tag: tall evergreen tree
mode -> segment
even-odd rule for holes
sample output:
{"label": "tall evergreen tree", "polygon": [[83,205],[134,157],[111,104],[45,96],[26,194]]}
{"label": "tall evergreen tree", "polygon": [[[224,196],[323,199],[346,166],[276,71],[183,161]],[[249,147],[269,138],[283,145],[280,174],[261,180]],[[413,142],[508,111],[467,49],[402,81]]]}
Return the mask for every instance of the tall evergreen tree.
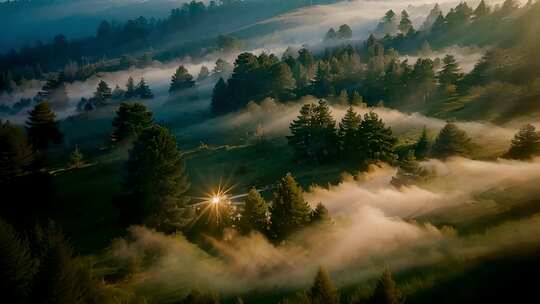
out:
{"label": "tall evergreen tree", "polygon": [[537,132],[534,126],[530,124],[528,124],[520,128],[519,132],[515,135],[512,141],[511,146],[505,157],[513,159],[524,160],[540,154],[540,132]]}
{"label": "tall evergreen tree", "polygon": [[46,101],[50,104],[53,109],[58,110],[65,110],[68,106],[69,100],[64,83],[62,77],[58,76],[59,77],[53,77],[47,80],[41,91],[39,92],[37,97],[39,101]]}
{"label": "tall evergreen tree", "polygon": [[327,32],[324,38],[325,41],[332,41],[336,39],[337,39],[338,36],[334,28],[330,28]]}
{"label": "tall evergreen tree", "polygon": [[[131,194],[137,204],[134,208],[137,213],[136,216],[145,217],[149,215],[157,215],[171,206],[185,203],[185,194],[190,186],[185,170],[183,157],[181,152],[178,148],[175,138],[165,127],[155,125],[144,129],[130,151],[129,155],[129,159],[126,166],[127,173],[124,185],[126,190]],[[166,224],[166,218],[161,224]]]}
{"label": "tall evergreen tree", "polygon": [[40,102],[35,106],[33,110],[29,111],[29,116],[26,125],[29,140],[36,149],[46,149],[49,147],[50,143],[59,144],[63,141],[63,134],[59,131],[58,122],[55,114],[52,110],[48,102]]}
{"label": "tall evergreen tree", "polygon": [[343,156],[348,159],[354,158],[358,152],[358,144],[359,138],[358,133],[361,121],[361,116],[357,114],[354,110],[352,106],[350,106],[339,124],[339,128],[338,133],[340,140],[340,148]]}
{"label": "tall evergreen tree", "polygon": [[481,20],[486,17],[491,13],[490,7],[486,4],[484,0],[481,0],[481,1],[473,13],[474,17],[474,20],[477,21]]}
{"label": "tall evergreen tree", "polygon": [[9,122],[5,122],[0,121],[0,182],[4,182],[21,175],[28,171],[34,159],[34,154],[26,136],[23,131],[19,128],[10,124]]}
{"label": "tall evergreen tree", "polygon": [[180,65],[175,72],[171,78],[171,82],[169,90],[169,92],[175,92],[194,87],[195,86],[195,82],[193,79],[193,77],[183,65]]}
{"label": "tall evergreen tree", "polygon": [[450,55],[446,55],[443,60],[443,65],[444,63],[442,70],[438,74],[439,86],[444,89],[448,89],[448,86],[454,85],[454,87],[463,76],[460,70],[460,68],[454,56]]}
{"label": "tall evergreen tree", "polygon": [[213,114],[222,114],[232,110],[232,106],[230,104],[229,92],[228,87],[225,81],[221,77],[213,89],[211,105],[211,110]]}
{"label": "tall evergreen tree", "polygon": [[111,98],[112,96],[112,91],[108,84],[105,81],[101,80],[99,81],[96,91],[94,94],[94,99],[96,103],[96,104],[101,105],[105,104],[107,100]]}
{"label": "tall evergreen tree", "polygon": [[128,79],[126,86],[126,91],[124,97],[127,99],[133,98],[137,96],[136,88],[134,82],[133,78],[130,76]]}
{"label": "tall evergreen tree", "polygon": [[207,66],[203,65],[200,69],[197,77],[197,81],[202,81],[206,79],[210,76],[210,71]]}
{"label": "tall evergreen tree", "polygon": [[8,299],[14,303],[27,303],[31,290],[33,277],[35,273],[37,265],[37,261],[32,255],[28,242],[19,236],[13,227],[0,218],[0,290],[4,299]]}
{"label": "tall evergreen tree", "polygon": [[141,79],[137,86],[135,90],[137,96],[142,99],[151,99],[154,97],[152,92],[150,88],[146,83],[143,77]]}
{"label": "tall evergreen tree", "polygon": [[454,123],[447,123],[444,127],[440,132],[435,141],[432,148],[432,156],[439,158],[445,158],[458,155],[463,156],[469,155],[471,146],[471,140],[465,132],[457,127]]}
{"label": "tall evergreen tree", "polygon": [[352,30],[349,25],[345,24],[344,24],[340,26],[337,32],[337,37],[341,39],[347,40],[352,38]]}
{"label": "tall evergreen tree", "polygon": [[411,20],[409,19],[409,15],[407,11],[405,10],[404,9],[401,13],[401,19],[398,27],[402,34],[405,35],[413,28]]}
{"label": "tall evergreen tree", "polygon": [[269,213],[269,209],[268,205],[264,199],[256,189],[252,188],[249,192],[245,200],[244,209],[241,216],[240,225],[241,230],[245,233],[255,230],[263,233],[267,233],[269,221],[268,218]]}
{"label": "tall evergreen tree", "polygon": [[338,151],[338,139],[336,129],[336,123],[331,114],[329,106],[322,98],[314,108],[314,114],[312,118],[311,129],[312,145],[311,149],[314,155],[314,160],[321,162],[330,161]]}
{"label": "tall evergreen tree", "polygon": [[273,236],[278,239],[282,239],[304,227],[310,222],[311,209],[307,202],[303,199],[303,190],[296,182],[292,175],[289,173],[278,182],[274,196],[273,204],[271,208],[271,229]]}
{"label": "tall evergreen tree", "polygon": [[312,122],[314,114],[314,104],[304,104],[300,110],[300,113],[296,120],[293,120],[290,125],[291,136],[287,137],[289,145],[292,146],[298,159],[309,158],[313,158],[313,153],[311,148],[312,142],[311,130]]}
{"label": "tall evergreen tree", "polygon": [[291,70],[287,64],[283,63],[278,63],[271,68],[272,79],[271,83],[270,94],[272,97],[284,100],[289,99],[294,97],[294,91],[296,88],[296,84]]}
{"label": "tall evergreen tree", "polygon": [[385,270],[379,279],[376,286],[373,294],[369,302],[373,304],[401,304],[404,302],[404,298],[402,294],[399,290],[389,270]]}
{"label": "tall evergreen tree", "polygon": [[334,89],[332,83],[332,76],[328,64],[324,62],[320,62],[317,69],[312,85],[315,95],[319,97],[326,97],[334,93]]}
{"label": "tall evergreen tree", "polygon": [[426,127],[424,127],[421,135],[416,142],[414,146],[414,154],[418,160],[423,160],[427,158],[429,156],[431,148],[431,143],[428,137]]}
{"label": "tall evergreen tree", "polygon": [[312,286],[309,292],[309,297],[312,304],[338,304],[340,303],[338,291],[333,284],[328,273],[324,267],[320,267],[315,278]]}
{"label": "tall evergreen tree", "polygon": [[120,104],[112,123],[114,129],[111,138],[114,142],[120,142],[125,140],[134,138],[140,134],[145,129],[151,126],[153,122],[153,115],[143,104],[137,103],[130,103],[124,102]]}
{"label": "tall evergreen tree", "polygon": [[313,211],[312,213],[311,220],[314,223],[326,223],[330,221],[330,217],[328,209],[321,203],[319,203]]}
{"label": "tall evergreen tree", "polygon": [[374,161],[383,161],[392,164],[398,158],[394,152],[394,147],[398,140],[393,135],[391,128],[385,126],[384,122],[381,120],[375,112],[370,112],[365,114],[359,128],[359,135],[361,142],[361,154],[365,162],[368,163]]}

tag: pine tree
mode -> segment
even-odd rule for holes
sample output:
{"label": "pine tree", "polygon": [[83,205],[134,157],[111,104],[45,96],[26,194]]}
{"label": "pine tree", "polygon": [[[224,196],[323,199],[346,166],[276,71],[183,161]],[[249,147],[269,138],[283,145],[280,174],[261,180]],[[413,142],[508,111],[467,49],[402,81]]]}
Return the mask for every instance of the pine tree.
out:
{"label": "pine tree", "polygon": [[29,170],[34,158],[34,154],[26,136],[20,128],[12,125],[8,122],[4,122],[0,121],[0,182],[4,182],[24,174]]}
{"label": "pine tree", "polygon": [[331,114],[329,106],[326,101],[321,99],[313,109],[313,114],[310,133],[311,131],[312,142],[311,151],[313,151],[314,160],[320,163],[331,160],[339,150],[338,146],[338,138],[336,130],[336,123]]}
{"label": "pine tree", "polygon": [[352,96],[350,104],[354,106],[360,107],[364,108],[368,106],[364,103],[363,97],[356,91],[355,91]]}
{"label": "pine tree", "polygon": [[390,271],[389,270],[385,270],[378,281],[373,294],[369,302],[373,304],[401,304],[405,301],[402,294],[398,289]]}
{"label": "pine tree", "polygon": [[403,10],[401,13],[401,19],[399,25],[399,29],[403,35],[405,35],[413,28],[411,20],[409,19],[409,15],[406,10]]}
{"label": "pine tree", "polygon": [[121,142],[128,139],[134,138],[140,134],[145,129],[151,126],[153,122],[153,115],[143,104],[137,103],[132,103],[122,102],[116,112],[116,115],[112,123],[114,130],[110,138],[115,142]]}
{"label": "pine tree", "polygon": [[313,211],[312,213],[311,220],[314,223],[326,223],[330,221],[331,220],[328,209],[321,203],[319,203]]}
{"label": "pine tree", "polygon": [[278,182],[274,196],[273,204],[271,208],[271,230],[274,236],[278,239],[282,239],[304,227],[310,222],[311,209],[307,202],[303,199],[303,189],[297,184],[292,175],[289,173]]}
{"label": "pine tree", "polygon": [[146,83],[143,77],[138,84],[136,89],[135,90],[137,96],[142,99],[151,99],[154,97],[150,88]]}
{"label": "pine tree", "polygon": [[191,88],[195,86],[195,82],[193,79],[193,77],[183,65],[180,65],[177,69],[175,73],[171,78],[171,82],[169,90],[169,92],[177,92],[186,89]]}
{"label": "pine tree", "polygon": [[326,34],[324,40],[327,41],[333,41],[333,40],[337,39],[338,36],[334,28],[330,28]]}
{"label": "pine tree", "polygon": [[220,78],[227,79],[230,75],[231,74],[233,69],[232,65],[228,62],[220,58],[216,61],[215,66],[213,70],[213,74],[216,78]]}
{"label": "pine tree", "polygon": [[451,85],[456,85],[463,75],[460,71],[460,68],[454,56],[450,55],[446,55],[443,60],[444,65],[442,69],[438,74],[439,86],[445,89],[446,88]]}
{"label": "pine tree", "polygon": [[112,91],[108,84],[105,81],[101,80],[99,81],[96,91],[94,94],[94,98],[96,101],[97,105],[105,104],[108,99],[112,97]]}
{"label": "pine tree", "polygon": [[53,109],[59,110],[63,110],[67,108],[69,102],[69,98],[66,91],[65,85],[61,77],[59,76],[48,79],[44,86],[42,87],[42,91],[38,92],[38,101],[46,101],[50,104]]}
{"label": "pine tree", "polygon": [[340,148],[343,156],[348,159],[354,158],[358,152],[358,139],[359,141],[358,133],[361,121],[361,116],[358,115],[351,106],[350,106],[339,124],[339,128],[338,133],[340,140]]}
{"label": "pine tree", "polygon": [[348,40],[352,38],[352,30],[349,25],[345,24],[344,24],[340,26],[337,32],[337,37],[341,39]]}
{"label": "pine tree", "polygon": [[287,137],[289,145],[292,146],[298,159],[308,158],[312,158],[313,154],[311,148],[312,142],[311,129],[314,112],[314,104],[304,104],[300,110],[300,113],[296,120],[293,120],[290,125],[291,136]]}
{"label": "pine tree", "polygon": [[324,63],[325,62],[320,62],[315,75],[312,85],[314,93],[319,97],[327,97],[333,93],[332,78],[329,68],[328,64]]}
{"label": "pine tree", "polygon": [[416,142],[414,146],[414,154],[418,160],[423,160],[427,158],[429,156],[431,148],[431,143],[428,137],[426,127],[424,127],[421,135]]}
{"label": "pine tree", "polygon": [[266,202],[255,188],[252,188],[249,192],[245,200],[244,210],[243,210],[240,222],[240,226],[241,230],[245,233],[255,230],[263,233],[267,232],[269,222],[268,219],[269,208]]}
{"label": "pine tree", "polygon": [[120,100],[124,98],[125,98],[126,92],[126,91],[122,89],[121,89],[117,84],[112,92],[112,94],[111,98],[115,100]]}
{"label": "pine tree", "polygon": [[90,278],[89,274],[82,266],[80,262],[75,256],[72,249],[61,232],[52,225],[43,230],[38,228],[37,236],[40,262],[35,278],[35,282],[31,297],[31,303],[87,303],[90,290]]}
{"label": "pine tree", "polygon": [[136,88],[134,82],[133,78],[130,76],[128,79],[126,86],[126,91],[124,97],[127,99],[133,98],[137,96]]}
{"label": "pine tree", "polygon": [[203,67],[202,65],[198,74],[197,81],[202,81],[206,79],[210,76],[210,72],[207,66],[203,65]]}
{"label": "pine tree", "polygon": [[78,145],[76,145],[75,148],[70,157],[70,166],[71,168],[75,168],[77,169],[82,167],[84,163],[83,155],[80,151]]}
{"label": "pine tree", "polygon": [[63,141],[63,134],[59,131],[58,122],[55,114],[52,110],[48,102],[40,102],[35,106],[33,110],[29,111],[29,116],[26,125],[29,140],[36,149],[47,149],[50,143],[59,144]]}
{"label": "pine tree", "polygon": [[32,255],[28,242],[20,237],[12,226],[0,218],[0,274],[0,290],[4,299],[11,299],[12,303],[27,303],[29,295],[31,291],[33,277],[37,266],[37,262]]}
{"label": "pine tree", "polygon": [[474,15],[474,20],[477,21],[481,20],[487,16],[491,13],[490,7],[487,5],[486,4],[484,0],[481,0],[481,1],[473,13]]}
{"label": "pine tree", "polygon": [[127,173],[124,185],[126,190],[131,194],[137,204],[134,208],[138,213],[136,216],[145,217],[149,215],[154,215],[171,206],[171,204],[180,204],[184,203],[185,194],[190,186],[185,170],[183,157],[181,152],[178,148],[175,138],[165,127],[154,125],[143,130],[131,149],[129,153],[129,159],[126,166]]}
{"label": "pine tree", "polygon": [[439,4],[435,4],[435,5],[432,9],[428,15],[420,28],[421,31],[427,31],[431,30],[432,27],[436,20],[442,13]]}
{"label": "pine tree", "polygon": [[391,183],[397,187],[409,185],[424,181],[429,177],[429,172],[424,168],[420,166],[420,165],[414,156],[414,151],[410,150],[406,158],[401,162],[395,177],[393,177]]}
{"label": "pine tree", "polygon": [[434,157],[441,158],[446,158],[452,156],[458,155],[463,156],[467,156],[470,152],[471,144],[471,140],[464,131],[460,130],[455,124],[451,123],[447,123],[443,129],[442,128],[434,143],[432,149],[432,153]]}
{"label": "pine tree", "polygon": [[312,286],[309,292],[309,297],[312,304],[338,304],[340,303],[338,291],[333,284],[328,273],[324,267],[320,267],[315,278]]}
{"label": "pine tree", "polygon": [[360,147],[361,152],[360,154],[363,159],[364,163],[367,163],[375,161],[383,161],[392,164],[398,158],[394,152],[394,147],[398,140],[393,135],[391,128],[385,126],[384,122],[381,120],[375,112],[370,112],[365,114],[359,128],[359,137],[361,142]]}
{"label": "pine tree", "polygon": [[230,100],[228,87],[222,77],[216,84],[213,90],[212,96],[211,109],[213,114],[222,114],[232,110],[229,100]]}
{"label": "pine tree", "polygon": [[423,57],[427,57],[431,56],[433,52],[431,46],[428,41],[424,41],[424,42],[421,47],[419,54],[419,55]]}
{"label": "pine tree", "polygon": [[513,159],[524,160],[540,154],[540,132],[537,132],[534,126],[530,124],[528,124],[520,128],[519,132],[515,135],[512,141],[511,146],[505,157]]}
{"label": "pine tree", "polygon": [[271,84],[270,92],[269,96],[283,100],[286,100],[294,97],[294,91],[296,88],[296,83],[291,70],[287,64],[283,63],[278,63],[271,68],[272,79]]}
{"label": "pine tree", "polygon": [[337,104],[342,105],[340,106],[345,106],[349,104],[349,98],[348,94],[346,90],[341,90],[340,94],[337,97]]}

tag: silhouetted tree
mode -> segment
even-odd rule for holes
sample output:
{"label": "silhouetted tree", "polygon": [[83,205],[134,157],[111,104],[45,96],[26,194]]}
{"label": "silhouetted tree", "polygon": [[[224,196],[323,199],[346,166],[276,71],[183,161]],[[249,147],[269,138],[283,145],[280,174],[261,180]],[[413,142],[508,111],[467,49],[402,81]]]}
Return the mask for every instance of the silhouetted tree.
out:
{"label": "silhouetted tree", "polygon": [[421,135],[416,142],[414,146],[414,153],[415,157],[419,160],[423,160],[427,158],[429,156],[431,148],[431,143],[428,137],[426,127],[424,127]]}
{"label": "silhouetted tree", "polygon": [[273,204],[271,208],[271,230],[273,235],[278,239],[282,239],[307,225],[310,221],[311,208],[303,198],[303,189],[297,184],[292,175],[289,173],[278,182],[274,196]]}
{"label": "silhouetted tree", "polygon": [[50,143],[59,144],[63,141],[63,134],[59,131],[58,122],[55,114],[52,110],[48,102],[40,102],[35,106],[33,110],[29,111],[29,116],[26,125],[29,140],[36,149],[46,149],[49,147]]}
{"label": "silhouetted tree", "polygon": [[320,267],[315,278],[312,286],[309,292],[309,296],[311,303],[316,304],[338,304],[340,303],[338,291],[333,284],[328,273],[324,267]]}
{"label": "silhouetted tree", "polygon": [[513,159],[524,160],[540,154],[540,132],[537,132],[534,126],[530,124],[528,124],[520,128],[519,132],[515,135],[512,141],[511,146],[505,157]]}
{"label": "silhouetted tree", "polygon": [[171,83],[170,85],[169,92],[175,92],[194,87],[195,86],[195,82],[193,79],[193,77],[183,65],[180,65],[175,72],[171,79]]}
{"label": "silhouetted tree", "polygon": [[245,200],[244,210],[241,215],[240,226],[241,230],[245,233],[255,230],[263,233],[267,233],[268,229],[269,221],[269,208],[266,202],[255,188],[252,188],[249,192]]}
{"label": "silhouetted tree", "polygon": [[151,99],[154,97],[152,92],[150,88],[146,83],[143,77],[141,79],[137,86],[135,90],[137,96],[142,99]]}
{"label": "silhouetted tree", "polygon": [[452,156],[468,156],[470,152],[471,146],[471,140],[464,131],[459,129],[455,124],[451,123],[447,123],[443,129],[442,128],[434,143],[432,149],[432,156],[439,158],[446,158]]}
{"label": "silhouetted tree", "polygon": [[153,122],[153,115],[143,104],[137,103],[132,103],[122,102],[119,107],[112,123],[114,129],[111,138],[114,142],[119,142],[136,137],[145,129],[151,126]]}
{"label": "silhouetted tree", "polygon": [[393,177],[391,183],[397,187],[410,185],[419,182],[425,181],[429,176],[429,171],[422,167],[420,165],[414,156],[414,151],[410,150],[406,158],[401,161],[399,166],[395,177]]}
{"label": "silhouetted tree", "polygon": [[399,290],[389,270],[385,270],[379,279],[376,286],[373,294],[369,302],[373,304],[401,304],[404,302],[404,298],[402,294]]}

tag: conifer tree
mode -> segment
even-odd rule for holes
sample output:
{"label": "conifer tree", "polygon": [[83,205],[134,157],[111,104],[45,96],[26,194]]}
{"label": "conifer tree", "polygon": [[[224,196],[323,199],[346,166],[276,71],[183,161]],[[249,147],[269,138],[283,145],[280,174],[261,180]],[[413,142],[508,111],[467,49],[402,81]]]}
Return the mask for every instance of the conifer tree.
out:
{"label": "conifer tree", "polygon": [[418,160],[423,160],[427,158],[429,156],[431,147],[431,143],[428,137],[426,128],[424,125],[421,136],[419,137],[414,146],[414,154]]}
{"label": "conifer tree", "polygon": [[294,91],[296,88],[296,84],[291,70],[286,63],[278,63],[271,68],[272,80],[271,82],[270,95],[275,98],[286,100],[294,97]]}
{"label": "conifer tree", "polygon": [[473,13],[474,17],[474,20],[477,21],[481,20],[487,16],[491,13],[490,8],[485,2],[486,1],[482,0],[481,1]]}
{"label": "conifer tree", "polygon": [[153,122],[153,115],[142,103],[132,103],[122,102],[119,107],[112,124],[114,128],[111,138],[114,142],[120,142],[137,136],[145,129],[151,126]]}
{"label": "conifer tree", "polygon": [[454,56],[450,55],[446,55],[443,60],[444,65],[442,69],[438,74],[439,86],[444,89],[448,89],[446,88],[451,85],[456,85],[463,75],[460,71],[460,68]]}
{"label": "conifer tree", "polygon": [[134,82],[133,78],[130,76],[128,79],[126,86],[126,91],[124,97],[127,99],[133,98],[137,96],[136,88]]}
{"label": "conifer tree", "polygon": [[332,77],[329,68],[328,63],[320,62],[316,72],[315,77],[312,84],[314,93],[319,97],[325,97],[330,95],[334,93],[334,91],[332,84]]}
{"label": "conifer tree", "polygon": [[326,34],[324,40],[327,41],[333,41],[333,40],[337,39],[338,36],[334,28],[330,28]]}
{"label": "conifer tree", "polygon": [[185,203],[185,194],[190,186],[187,175],[185,171],[183,155],[177,146],[176,139],[165,127],[154,125],[143,130],[131,149],[129,153],[129,159],[126,166],[127,173],[124,185],[127,192],[131,194],[137,205],[133,207],[134,211],[139,212],[135,216],[145,217],[149,215],[156,215],[172,205]]}
{"label": "conifer tree", "polygon": [[202,66],[201,67],[197,77],[197,81],[202,81],[206,79],[210,76],[210,72],[207,66],[204,65]]}
{"label": "conifer tree", "polygon": [[65,85],[61,76],[53,77],[47,80],[41,91],[38,93],[38,97],[39,101],[46,101],[50,104],[53,109],[59,110],[63,110],[67,108],[69,102],[69,98],[66,91]]}
{"label": "conifer tree", "polygon": [[193,79],[193,77],[183,65],[180,65],[175,72],[171,78],[171,82],[169,90],[169,92],[175,92],[194,87],[195,86],[195,82]]}
{"label": "conifer tree", "polygon": [[19,236],[13,227],[0,218],[0,290],[4,299],[9,299],[15,303],[27,303],[31,290],[33,277],[38,263],[32,255],[28,242]]}
{"label": "conifer tree", "polygon": [[359,135],[361,142],[361,155],[366,163],[374,161],[383,161],[392,164],[398,158],[394,152],[394,147],[398,140],[393,135],[391,128],[385,126],[384,122],[381,120],[375,112],[370,112],[365,114],[359,128]]}
{"label": "conifer tree", "polygon": [[346,90],[341,90],[340,94],[337,97],[337,104],[342,105],[340,106],[345,106],[349,104],[349,98],[348,94]]}
{"label": "conifer tree", "polygon": [[213,90],[212,96],[211,109],[213,114],[222,114],[232,110],[229,100],[230,100],[228,87],[222,77],[216,84]]}
{"label": "conifer tree", "polygon": [[290,125],[291,135],[287,137],[289,145],[292,146],[298,159],[309,158],[313,157],[313,153],[311,148],[312,142],[311,130],[314,113],[314,104],[304,104],[300,110],[300,113],[296,120],[293,120]]}
{"label": "conifer tree", "polygon": [[255,188],[252,188],[249,192],[245,200],[244,209],[241,216],[240,225],[241,230],[245,233],[255,230],[263,233],[267,232],[269,223],[268,218],[269,208],[266,202]]}
{"label": "conifer tree", "polygon": [[373,294],[369,302],[373,304],[401,304],[404,302],[404,298],[402,294],[399,290],[389,270],[385,270],[379,279],[376,286]]}
{"label": "conifer tree", "polygon": [[360,107],[364,108],[368,106],[364,103],[363,97],[356,91],[355,90],[351,99],[351,105]]}
{"label": "conifer tree", "polygon": [[311,150],[313,151],[314,159],[319,163],[331,160],[339,150],[337,146],[338,142],[338,138],[336,130],[336,123],[331,114],[329,106],[322,98],[314,108],[311,126],[312,146]]}
{"label": "conifer tree", "polygon": [[534,126],[530,124],[528,124],[520,128],[519,132],[515,135],[512,141],[511,146],[505,157],[513,159],[524,160],[540,154],[540,132],[537,132]]}
{"label": "conifer tree", "polygon": [[120,88],[117,84],[112,92],[112,94],[111,98],[115,100],[120,100],[124,98],[125,98],[126,91]]}
{"label": "conifer tree", "polygon": [[347,40],[352,38],[352,30],[349,25],[345,24],[344,24],[340,26],[337,32],[337,37],[341,39]]}
{"label": "conifer tree", "polygon": [[326,223],[330,221],[331,220],[328,209],[321,203],[319,203],[313,211],[312,213],[311,220],[314,223]]}
{"label": "conifer tree", "polygon": [[311,209],[307,202],[303,199],[303,189],[297,184],[292,175],[289,173],[278,182],[274,196],[273,204],[271,208],[271,230],[275,238],[282,239],[304,227],[310,222]]}
{"label": "conifer tree", "polygon": [[328,273],[324,267],[320,267],[315,278],[312,286],[309,292],[309,296],[311,303],[316,304],[338,304],[340,303],[338,291],[333,284]]}
{"label": "conifer tree", "polygon": [[142,99],[151,99],[154,97],[150,88],[146,83],[143,77],[141,79],[137,86],[135,90],[137,96]]}
{"label": "conifer tree", "polygon": [[20,128],[12,125],[8,122],[4,122],[0,121],[0,182],[4,182],[21,175],[28,171],[34,159],[34,154],[26,136]]}
{"label": "conifer tree", "polygon": [[404,9],[401,13],[401,19],[398,27],[402,34],[405,35],[412,29],[412,23],[410,19],[409,20],[409,15],[407,11],[405,10]]}
{"label": "conifer tree", "polygon": [[36,149],[46,149],[49,147],[50,143],[59,144],[63,141],[63,134],[59,131],[58,122],[55,114],[52,110],[48,102],[40,102],[35,106],[33,110],[29,111],[29,116],[26,125],[29,140]]}
{"label": "conifer tree", "polygon": [[77,169],[82,167],[84,163],[83,155],[80,151],[78,145],[76,145],[75,148],[70,157],[70,166],[71,168],[75,168]]}
{"label": "conifer tree", "polygon": [[227,79],[230,75],[231,74],[233,69],[232,65],[228,62],[220,58],[216,61],[213,71],[212,70],[213,74],[216,78],[220,78]]}
{"label": "conifer tree", "polygon": [[95,98],[97,104],[104,104],[108,99],[112,97],[112,91],[108,84],[105,81],[101,80],[99,81],[96,91],[94,94],[94,100]]}
{"label": "conifer tree", "polygon": [[471,140],[465,132],[452,123],[447,123],[443,129],[442,128],[434,143],[432,149],[432,156],[439,158],[445,158],[458,155],[461,156],[468,156],[470,152],[471,144]]}
{"label": "conifer tree", "polygon": [[395,177],[393,177],[391,183],[397,187],[409,185],[419,182],[425,181],[429,176],[429,172],[424,168],[420,166],[420,165],[414,156],[414,150],[409,150],[407,157],[403,160],[401,162]]}
{"label": "conifer tree", "polygon": [[354,158],[354,157],[358,152],[358,142],[360,139],[358,133],[361,121],[361,116],[358,115],[351,106],[350,106],[339,124],[339,128],[338,133],[340,141],[340,148],[343,156],[348,159]]}

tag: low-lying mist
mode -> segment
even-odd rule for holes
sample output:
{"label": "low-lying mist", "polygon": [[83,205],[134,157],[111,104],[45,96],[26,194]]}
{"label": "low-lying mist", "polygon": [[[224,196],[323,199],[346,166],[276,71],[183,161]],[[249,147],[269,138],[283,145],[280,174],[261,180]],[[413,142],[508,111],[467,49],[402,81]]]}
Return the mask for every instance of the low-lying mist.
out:
{"label": "low-lying mist", "polygon": [[[327,226],[311,227],[292,236],[287,242],[275,246],[259,234],[241,236],[231,231],[221,240],[208,238],[208,242],[213,246],[215,254],[210,255],[180,235],[169,236],[141,227],[130,227],[129,237],[112,243],[109,255],[118,262],[131,263],[152,258],[152,262],[136,271],[134,276],[126,283],[143,291],[151,291],[157,297],[183,294],[193,288],[218,291],[227,295],[255,290],[262,291],[281,289],[303,288],[309,285],[317,268],[322,264],[329,269],[338,286],[350,285],[379,274],[383,268],[388,267],[395,271],[421,266],[428,266],[457,259],[471,259],[506,250],[518,245],[532,245],[540,243],[540,217],[535,215],[489,227],[483,232],[461,235],[451,227],[436,227],[426,222],[420,223],[413,220],[418,216],[446,211],[450,208],[471,204],[482,204],[481,194],[517,184],[534,185],[540,178],[540,159],[530,162],[504,161],[478,161],[456,158],[444,162],[432,160],[422,163],[436,174],[428,185],[396,188],[389,184],[395,170],[386,166],[376,166],[354,178],[346,176],[340,184],[328,188],[314,186],[305,193],[305,197],[311,205],[321,202],[327,206],[334,222]],[[527,194],[531,199],[540,197],[537,190]]]}

